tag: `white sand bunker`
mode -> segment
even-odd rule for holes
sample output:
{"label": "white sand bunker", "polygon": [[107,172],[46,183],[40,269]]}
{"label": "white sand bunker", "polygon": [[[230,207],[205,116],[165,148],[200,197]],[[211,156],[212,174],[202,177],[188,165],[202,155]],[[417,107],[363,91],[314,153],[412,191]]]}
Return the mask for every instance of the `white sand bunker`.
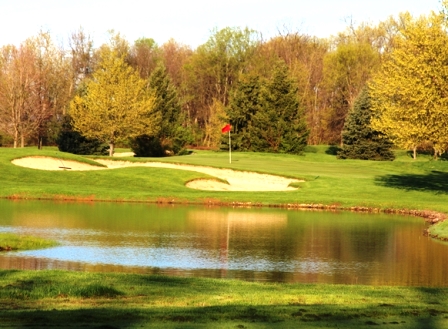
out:
{"label": "white sand bunker", "polygon": [[229,184],[216,180],[200,179],[187,183],[187,187],[203,190],[216,191],[286,191],[295,190],[296,188],[288,186],[292,183],[299,182],[299,180],[272,175],[255,173],[251,172],[236,171],[229,169],[222,169],[200,166],[185,165],[155,162],[140,162],[118,161],[99,159],[95,161],[108,167],[100,167],[78,162],[45,157],[26,157],[11,161],[16,165],[35,169],[46,170],[99,170],[132,167],[154,167],[193,171],[207,174],[228,182]]}
{"label": "white sand bunker", "polygon": [[58,159],[49,157],[42,157],[27,157],[15,159],[11,162],[14,164],[20,166],[34,169],[55,171],[53,170],[73,170],[77,171],[94,170],[98,170],[107,169],[106,167],[96,166],[85,163],[75,161],[65,160]]}

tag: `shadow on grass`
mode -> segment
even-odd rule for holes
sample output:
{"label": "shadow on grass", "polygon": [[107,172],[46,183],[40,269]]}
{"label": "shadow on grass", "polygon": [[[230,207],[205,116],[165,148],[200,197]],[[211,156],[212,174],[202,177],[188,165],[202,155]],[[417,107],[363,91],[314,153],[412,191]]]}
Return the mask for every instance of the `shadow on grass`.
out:
{"label": "shadow on grass", "polygon": [[[107,282],[108,275],[88,275],[87,282],[80,287],[74,287],[70,284],[58,286],[63,290],[70,286],[71,293],[56,294],[48,293],[43,301],[39,298],[32,298],[34,290],[49,289],[53,286],[53,280],[64,278],[56,273],[47,271],[25,276],[27,280],[23,282],[23,277],[12,271],[0,272],[5,276],[11,276],[12,282],[0,283],[0,288],[5,296],[0,299],[0,326],[10,328],[100,328],[104,329],[145,327],[150,328],[270,328],[313,328],[334,327],[335,323],[340,328],[355,329],[379,326],[386,328],[409,329],[419,328],[436,329],[446,328],[448,323],[448,288],[440,288],[372,289],[368,286],[358,286],[352,294],[355,300],[348,303],[324,303],[325,296],[312,286],[302,286],[287,302],[273,303],[263,298],[257,302],[257,296],[252,297],[246,302],[225,302],[234,289],[243,293],[254,293],[252,289],[241,287],[237,281],[227,281],[159,276],[115,275],[115,282]],[[225,300],[219,305],[209,306],[201,302],[202,295],[207,296],[211,295]],[[266,285],[257,287],[257,292],[281,293],[281,286]],[[347,290],[345,285],[331,287],[332,294],[344,296]],[[128,293],[140,285],[146,287],[137,295]],[[308,295],[323,296],[315,302],[308,299]],[[22,294],[6,295],[8,289],[16,290]],[[111,283],[123,288],[109,288]],[[186,303],[179,300],[189,295]],[[104,280],[98,283],[98,277]],[[70,275],[77,276],[76,272]]]}
{"label": "shadow on grass", "polygon": [[316,305],[294,303],[286,305],[259,305],[249,306],[233,305],[201,307],[149,307],[133,308],[119,307],[83,308],[71,310],[30,310],[10,311],[0,310],[0,323],[9,328],[64,328],[68,327],[83,328],[99,328],[106,329],[143,327],[184,328],[203,328],[224,327],[244,328],[251,327],[270,327],[281,328],[285,327],[318,328],[333,326],[337,323],[339,328],[354,329],[393,325],[397,328],[415,329],[419,328],[436,329],[441,329],[445,312],[440,305],[435,305],[429,309],[425,308],[416,309],[386,304],[374,305],[357,308],[322,304]]}
{"label": "shadow on grass", "polygon": [[335,145],[330,145],[325,152],[326,154],[331,155],[337,155],[337,154],[341,149],[341,148]]}
{"label": "shadow on grass", "polygon": [[433,192],[437,194],[448,194],[448,172],[432,171],[430,173],[425,175],[417,174],[391,175],[387,175],[375,178],[375,183],[382,186],[406,190],[411,191],[418,191]]}

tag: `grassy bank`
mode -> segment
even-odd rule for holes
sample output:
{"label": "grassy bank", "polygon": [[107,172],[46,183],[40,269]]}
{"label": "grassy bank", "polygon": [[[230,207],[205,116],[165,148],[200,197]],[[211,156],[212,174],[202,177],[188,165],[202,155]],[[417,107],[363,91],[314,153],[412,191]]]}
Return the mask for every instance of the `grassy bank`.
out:
{"label": "grassy bank", "polygon": [[446,328],[448,324],[448,288],[380,287],[360,286],[254,283],[226,280],[169,277],[123,274],[107,274],[49,271],[0,271],[0,324],[9,328],[79,327],[88,328],[303,328],[370,328],[377,325],[383,328]]}
{"label": "grassy bank", "polygon": [[56,246],[57,242],[36,237],[30,236],[22,236],[14,234],[8,233],[0,233],[0,251],[13,251],[41,249]]}
{"label": "grassy bank", "polygon": [[429,229],[429,233],[431,237],[439,239],[439,240],[448,241],[448,220],[447,222],[446,220],[442,222],[432,226]]}

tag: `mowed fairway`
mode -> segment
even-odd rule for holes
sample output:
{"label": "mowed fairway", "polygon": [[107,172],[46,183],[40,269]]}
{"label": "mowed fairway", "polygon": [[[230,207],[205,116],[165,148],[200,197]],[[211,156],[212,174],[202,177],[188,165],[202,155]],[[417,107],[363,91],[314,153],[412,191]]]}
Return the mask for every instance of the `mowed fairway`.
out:
{"label": "mowed fairway", "polygon": [[247,203],[259,203],[265,205],[311,204],[335,205],[342,207],[361,207],[426,210],[448,212],[448,161],[433,161],[429,156],[421,156],[415,162],[403,151],[397,152],[397,159],[392,162],[381,162],[354,160],[338,160],[334,155],[328,154],[329,146],[309,147],[312,152],[308,152],[301,156],[281,154],[251,153],[233,153],[231,165],[226,152],[197,151],[187,156],[160,158],[120,158],[127,161],[151,161],[188,164],[273,174],[306,180],[302,183],[295,183],[298,189],[294,191],[270,192],[226,192],[193,190],[184,186],[190,180],[211,177],[197,172],[158,168],[137,167],[91,171],[48,171],[25,168],[13,165],[10,161],[18,157],[39,155],[81,161],[90,161],[94,159],[63,153],[49,148],[40,151],[34,148],[16,149],[0,148],[0,160],[1,182],[0,197],[7,198],[29,198],[110,200],[154,202],[230,203],[234,202]]}

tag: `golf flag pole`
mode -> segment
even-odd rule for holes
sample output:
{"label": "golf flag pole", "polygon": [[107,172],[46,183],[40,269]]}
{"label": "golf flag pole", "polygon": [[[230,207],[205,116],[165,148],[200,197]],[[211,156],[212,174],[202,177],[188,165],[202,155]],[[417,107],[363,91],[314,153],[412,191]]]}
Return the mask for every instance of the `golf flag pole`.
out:
{"label": "golf flag pole", "polygon": [[231,137],[230,130],[228,131],[229,143],[229,163],[230,165],[232,161],[230,160],[232,159],[231,156]]}
{"label": "golf flag pole", "polygon": [[231,125],[229,124],[225,124],[227,125],[222,128],[222,133],[224,133],[228,132],[229,142],[229,163],[231,163],[231,135],[230,133],[231,129]]}

